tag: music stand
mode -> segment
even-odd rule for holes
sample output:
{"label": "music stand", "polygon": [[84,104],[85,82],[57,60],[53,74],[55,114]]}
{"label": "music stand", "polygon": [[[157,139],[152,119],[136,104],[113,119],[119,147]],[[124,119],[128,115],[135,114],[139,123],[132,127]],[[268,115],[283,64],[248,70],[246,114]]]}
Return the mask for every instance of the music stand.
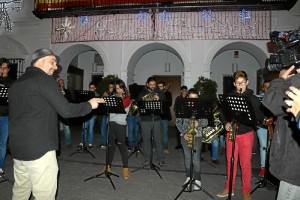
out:
{"label": "music stand", "polygon": [[[107,121],[107,126],[106,139],[107,137],[106,159],[105,170],[101,172],[100,173],[86,179],[83,181],[87,181],[90,180],[94,178],[108,178],[112,185],[114,189],[116,189],[114,184],[110,176],[114,176],[119,177],[119,175],[112,173],[108,171],[108,162],[109,146],[108,137],[109,129],[110,113],[121,113],[125,114],[126,113],[124,108],[122,98],[118,97],[104,97],[106,109],[107,111],[108,120]],[[99,177],[103,175],[106,175],[103,177]]]}
{"label": "music stand", "polygon": [[[8,87],[0,87],[0,105],[3,106],[8,106]],[[2,173],[0,173],[0,178],[4,179],[5,180],[1,180],[0,183],[7,181],[11,183],[12,185],[13,183],[13,181],[6,177],[4,172]]]}
{"label": "music stand", "polygon": [[158,171],[159,167],[154,164],[153,163],[153,153],[152,148],[153,150],[154,134],[154,119],[155,115],[161,115],[163,107],[164,105],[165,107],[165,102],[163,101],[151,100],[153,101],[138,101],[138,105],[139,111],[141,115],[151,115],[152,120],[152,124],[150,134],[150,150],[151,148],[150,155],[150,159],[148,164],[145,164],[138,168],[132,171],[132,173],[145,168],[149,166],[151,170],[155,170],[155,171],[162,180],[162,177]]}
{"label": "music stand", "polygon": [[229,188],[228,199],[231,200],[232,192],[232,188],[234,161],[235,142],[237,129],[239,123],[241,123],[253,127],[257,125],[254,112],[252,106],[250,99],[246,96],[227,95],[219,95],[219,97],[221,96],[222,106],[222,110],[226,120],[229,122],[234,122],[233,126],[232,145],[231,160],[230,167]]}
{"label": "music stand", "polygon": [[[81,146],[75,151],[69,155],[69,157],[77,153],[84,154],[90,154],[94,159],[95,157],[88,149],[86,144],[86,140],[87,128],[85,122],[89,120],[90,118],[84,120],[82,128],[82,140],[83,146]],[[95,93],[90,91],[84,90],[75,90],[74,93],[75,93],[76,101],[77,103],[86,102],[95,97]],[[91,117],[93,117],[92,115]]]}
{"label": "music stand", "polygon": [[[207,119],[208,121],[208,126],[214,126],[213,115],[213,108],[212,101],[207,99],[191,98],[187,98],[189,99],[184,99],[183,103],[181,105],[177,110],[176,114],[177,118],[184,118],[193,120],[198,119]],[[195,184],[195,179],[193,177],[194,170],[193,159],[195,151],[194,146],[195,137],[196,136],[192,135],[192,146],[190,150],[191,155],[190,164],[190,177],[189,181],[184,184],[180,192],[176,197],[175,200],[179,198],[179,197],[184,191],[188,192],[192,192],[193,185],[197,186],[198,188],[206,194],[213,199],[215,198],[209,193],[201,186],[196,183]],[[194,123],[192,129],[195,130]],[[188,186],[189,188],[190,189],[186,190]]]}

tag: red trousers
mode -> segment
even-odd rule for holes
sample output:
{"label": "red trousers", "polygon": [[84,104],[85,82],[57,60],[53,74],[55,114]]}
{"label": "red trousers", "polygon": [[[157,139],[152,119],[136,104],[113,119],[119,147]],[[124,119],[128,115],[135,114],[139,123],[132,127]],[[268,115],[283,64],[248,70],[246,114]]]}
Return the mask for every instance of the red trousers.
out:
{"label": "red trousers", "polygon": [[[252,156],[252,149],[254,138],[254,132],[253,131],[240,135],[236,135],[235,147],[234,156],[234,167],[232,183],[232,192],[234,191],[236,182],[237,164],[239,158],[241,168],[242,180],[242,192],[245,193],[249,193],[251,192],[251,188],[252,166],[251,162]],[[231,159],[232,151],[232,146],[233,142],[228,140],[229,133],[227,133],[226,140],[226,149],[227,171],[227,177],[226,184],[225,188],[229,190],[230,176]]]}

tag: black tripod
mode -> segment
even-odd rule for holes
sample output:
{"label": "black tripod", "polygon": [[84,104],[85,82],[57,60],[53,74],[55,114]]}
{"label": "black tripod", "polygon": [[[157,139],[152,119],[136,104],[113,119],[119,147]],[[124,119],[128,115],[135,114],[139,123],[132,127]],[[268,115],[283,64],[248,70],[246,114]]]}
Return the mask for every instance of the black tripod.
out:
{"label": "black tripod", "polygon": [[138,103],[141,115],[151,115],[152,122],[150,134],[150,147],[151,149],[150,154],[150,158],[149,163],[144,164],[140,167],[132,171],[132,173],[145,168],[149,166],[151,170],[154,170],[162,180],[162,177],[158,171],[159,167],[154,164],[153,163],[153,153],[152,148],[153,150],[154,136],[154,129],[155,119],[155,115],[160,115],[163,108],[163,102],[161,101],[139,101]]}
{"label": "black tripod", "polygon": [[230,168],[229,187],[228,199],[231,200],[232,194],[232,183],[233,179],[234,163],[234,155],[235,149],[236,135],[238,127],[240,123],[250,126],[255,127],[256,125],[256,121],[251,102],[249,98],[245,96],[233,96],[229,95],[227,96],[219,96],[222,101],[222,110],[225,117],[228,122],[232,122],[233,127],[232,128],[233,130],[229,136],[229,140],[232,141],[231,158]]}
{"label": "black tripod", "polygon": [[276,188],[278,187],[270,181],[269,181],[267,177],[268,173],[267,174],[269,167],[269,149],[271,138],[270,139],[269,135],[272,135],[273,129],[272,124],[269,124],[267,130],[267,136],[266,147],[263,149],[266,151],[265,162],[265,166],[266,172],[265,170],[264,176],[260,181],[256,182],[257,186],[251,191],[251,195],[256,189],[266,187],[268,183],[269,184]]}
{"label": "black tripod", "polygon": [[[114,189],[116,189],[114,184],[110,176],[120,177],[116,174],[110,172],[108,164],[109,154],[109,141],[108,136],[109,130],[110,114],[108,113],[126,113],[124,109],[122,98],[116,97],[104,97],[107,114],[108,118],[107,119],[107,123],[106,142],[107,146],[106,151],[106,159],[105,170],[101,172],[100,173],[86,179],[83,181],[87,181],[90,180],[94,178],[108,178]],[[104,175],[104,177],[100,177],[103,175]]]}
{"label": "black tripod", "polygon": [[[0,87],[0,105],[3,106],[8,106],[8,88],[6,87]],[[0,178],[4,179],[0,181],[0,183],[7,181],[11,183],[12,185],[13,183],[13,181],[6,177],[5,173],[3,172],[1,173],[0,174]],[[6,149],[5,150],[6,152]]]}
{"label": "black tripod", "polygon": [[[179,118],[184,118],[189,119],[191,123],[192,121],[191,133],[190,133],[192,137],[190,152],[191,157],[190,162],[189,181],[184,184],[180,192],[176,197],[175,200],[177,200],[181,194],[185,191],[191,193],[193,190],[193,186],[197,186],[199,190],[204,192],[206,194],[211,198],[214,199],[214,197],[202,187],[198,184],[196,182],[193,175],[194,171],[194,163],[193,165],[194,154],[196,151],[194,144],[195,146],[195,135],[197,131],[195,127],[195,120],[200,118],[209,120],[208,121],[208,125],[213,127],[214,123],[211,119],[213,119],[212,110],[212,102],[206,99],[187,99],[182,103],[182,107],[178,109],[177,110],[176,116]],[[201,149],[198,150],[201,151]],[[202,139],[201,137],[200,140]]]}
{"label": "black tripod", "polygon": [[[94,159],[95,157],[87,148],[86,142],[87,132],[86,121],[93,117],[91,112],[91,114],[87,115],[88,117],[88,119],[85,119],[84,123],[83,121],[82,132],[82,146],[79,146],[79,148],[77,148],[77,150],[70,154],[69,157],[77,153],[82,154],[90,154]],[[85,102],[95,97],[95,93],[90,91],[82,90],[76,90],[75,93],[76,98],[78,103],[81,102]]]}

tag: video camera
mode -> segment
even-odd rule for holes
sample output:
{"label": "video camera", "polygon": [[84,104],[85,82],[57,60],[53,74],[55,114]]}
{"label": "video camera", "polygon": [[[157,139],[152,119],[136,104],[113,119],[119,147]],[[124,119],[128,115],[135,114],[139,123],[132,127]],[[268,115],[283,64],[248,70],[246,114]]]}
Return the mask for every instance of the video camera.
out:
{"label": "video camera", "polygon": [[266,59],[265,66],[268,72],[269,71],[279,71],[283,69],[286,69],[295,64],[296,68],[300,67],[300,30],[294,30],[292,31],[288,31],[282,32],[274,31],[270,33],[270,36],[271,42],[276,44],[277,46],[277,52],[270,55],[270,58]]}

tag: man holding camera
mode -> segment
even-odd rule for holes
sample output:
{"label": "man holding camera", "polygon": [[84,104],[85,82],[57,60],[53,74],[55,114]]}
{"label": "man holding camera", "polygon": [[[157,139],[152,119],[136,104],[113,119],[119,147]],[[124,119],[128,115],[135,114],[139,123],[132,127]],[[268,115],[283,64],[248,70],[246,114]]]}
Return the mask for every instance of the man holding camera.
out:
{"label": "man holding camera", "polygon": [[271,82],[269,87],[264,96],[263,103],[268,109],[272,111],[275,116],[277,116],[277,120],[272,141],[270,156],[270,172],[280,180],[280,185],[277,200],[283,200],[288,199],[295,200],[300,198],[300,172],[298,169],[300,165],[300,131],[297,127],[297,124],[294,117],[286,111],[287,106],[284,101],[287,97],[286,92],[290,86],[300,87],[300,69],[296,69],[298,74],[293,75],[292,72],[296,66],[289,67],[291,68],[281,70],[278,78],[272,81]]}

